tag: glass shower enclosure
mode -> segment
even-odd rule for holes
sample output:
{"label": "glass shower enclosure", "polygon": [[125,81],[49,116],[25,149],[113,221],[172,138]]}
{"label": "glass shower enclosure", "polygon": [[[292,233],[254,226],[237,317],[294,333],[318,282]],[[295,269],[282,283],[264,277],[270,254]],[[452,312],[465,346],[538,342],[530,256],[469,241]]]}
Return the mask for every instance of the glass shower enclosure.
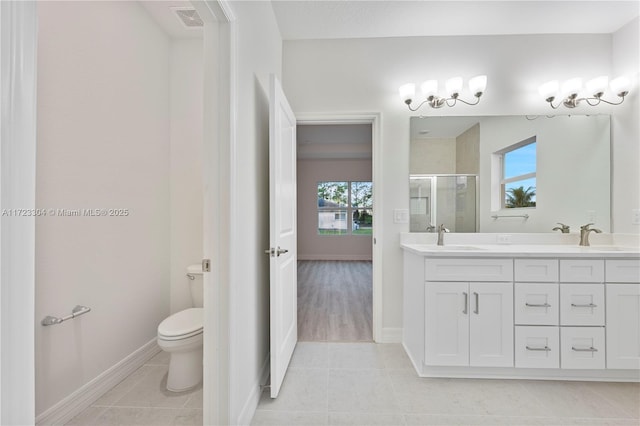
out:
{"label": "glass shower enclosure", "polygon": [[415,174],[410,176],[410,232],[433,232],[438,225],[442,224],[452,232],[478,232],[478,176],[467,174],[435,175]]}

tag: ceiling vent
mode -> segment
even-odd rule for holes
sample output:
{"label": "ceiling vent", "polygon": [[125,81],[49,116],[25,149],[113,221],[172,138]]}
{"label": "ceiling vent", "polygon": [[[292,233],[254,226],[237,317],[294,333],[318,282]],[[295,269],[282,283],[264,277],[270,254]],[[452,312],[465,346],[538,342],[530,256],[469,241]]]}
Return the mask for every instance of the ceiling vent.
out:
{"label": "ceiling vent", "polygon": [[185,28],[192,29],[199,28],[203,27],[203,22],[201,18],[195,9],[188,7],[171,7],[172,10]]}

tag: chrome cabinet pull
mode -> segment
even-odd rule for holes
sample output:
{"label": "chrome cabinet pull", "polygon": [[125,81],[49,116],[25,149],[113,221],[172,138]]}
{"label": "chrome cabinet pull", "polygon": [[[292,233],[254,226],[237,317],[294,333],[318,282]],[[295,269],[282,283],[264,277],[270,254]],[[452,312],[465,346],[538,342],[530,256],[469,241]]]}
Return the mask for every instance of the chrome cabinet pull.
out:
{"label": "chrome cabinet pull", "polygon": [[571,303],[572,308],[573,307],[584,308],[593,308],[597,307],[597,305],[592,303],[586,304],[577,304]]}
{"label": "chrome cabinet pull", "polygon": [[479,294],[476,292],[474,292],[475,302],[475,308],[474,312],[475,314],[479,314]]}
{"label": "chrome cabinet pull", "polygon": [[468,312],[468,294],[467,292],[463,292],[464,298],[464,307],[462,313],[466,315]]}
{"label": "chrome cabinet pull", "polygon": [[572,347],[572,350],[578,352],[596,352],[599,350],[593,347],[586,348],[582,348]]}
{"label": "chrome cabinet pull", "polygon": [[551,348],[547,347],[549,346],[539,347],[534,347],[526,346],[526,350],[533,351],[551,351]]}
{"label": "chrome cabinet pull", "polygon": [[547,303],[541,304],[534,304],[526,303],[524,304],[528,307],[542,307],[547,308],[551,307],[551,305]]}

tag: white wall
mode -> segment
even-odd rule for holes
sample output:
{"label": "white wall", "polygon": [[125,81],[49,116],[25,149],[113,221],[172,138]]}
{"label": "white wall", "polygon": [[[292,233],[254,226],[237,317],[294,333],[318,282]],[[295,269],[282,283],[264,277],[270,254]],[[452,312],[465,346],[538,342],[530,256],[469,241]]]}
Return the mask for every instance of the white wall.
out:
{"label": "white wall", "polygon": [[169,133],[169,40],[137,2],[39,2],[37,183],[36,207],[49,209],[114,208],[130,209],[127,217],[40,217],[36,224],[36,322],[48,315],[67,315],[77,303],[92,307],[91,313],[56,326],[36,328],[36,414],[41,413],[155,337],[157,325],[169,312],[170,138]]}
{"label": "white wall", "polygon": [[[443,79],[459,74],[466,78],[479,74],[487,74],[489,79],[486,93],[478,106],[461,105],[436,111],[425,109],[419,113],[430,115],[493,115],[548,114],[552,109],[538,97],[537,87],[545,81],[580,76],[585,78],[612,73],[612,35],[596,35],[485,36],[463,37],[431,37],[333,40],[285,41],[283,62],[284,88],[296,113],[355,111],[382,111],[383,175],[384,204],[381,214],[384,230],[379,242],[383,245],[383,328],[399,328],[402,322],[402,253],[399,247],[399,232],[408,231],[408,225],[393,223],[393,208],[408,208],[409,141],[409,118],[412,114],[400,100],[396,89],[405,82],[419,83],[429,78]],[[601,106],[596,109],[580,106],[573,114],[597,111],[604,113],[615,111],[626,125],[632,126],[633,117],[619,108]],[[625,33],[615,36],[621,58],[628,47],[637,52],[637,40]],[[624,160],[622,152],[614,160],[615,170],[632,170],[638,163],[637,146],[631,151],[635,154],[634,161]],[[614,132],[613,150],[637,143],[638,138],[616,139],[620,132]],[[623,192],[638,192],[640,182],[636,179]],[[614,205],[618,205],[624,197],[617,188],[614,192]],[[638,62],[625,58],[630,68],[637,70]],[[615,225],[622,228],[622,218],[617,215]]]}
{"label": "white wall", "polygon": [[613,34],[612,49],[613,76],[626,75],[630,77],[634,83],[631,92],[617,113],[612,118],[612,137],[614,142],[612,150],[613,169],[612,174],[613,189],[612,193],[613,223],[615,232],[630,233],[640,233],[640,228],[638,224],[632,224],[632,209],[640,209],[640,168],[638,164],[640,157],[640,93],[640,18],[637,18]]}
{"label": "white wall", "polygon": [[171,289],[170,296],[172,313],[192,306],[189,283],[186,273],[187,265],[200,263],[202,259],[203,227],[203,179],[202,175],[203,111],[203,48],[201,39],[174,39],[170,45],[170,170],[171,224],[171,254],[170,273]]}
{"label": "white wall", "polygon": [[298,170],[297,204],[298,222],[298,259],[303,260],[372,260],[372,247],[371,236],[363,235],[318,235],[317,227],[318,223],[318,206],[317,183],[323,181],[370,181],[372,174],[372,164],[371,159],[350,160],[342,159],[333,159],[329,160],[298,160],[297,164]]}
{"label": "white wall", "polygon": [[258,401],[260,377],[269,360],[269,258],[263,252],[269,247],[268,142],[269,136],[268,111],[269,75],[274,72],[280,79],[282,62],[282,42],[270,2],[232,2],[231,7],[237,19],[237,106],[235,147],[232,147],[234,161],[232,167],[232,211],[237,212],[232,217],[231,276],[229,286],[232,292],[231,312],[232,336],[230,410],[231,423],[248,422]]}

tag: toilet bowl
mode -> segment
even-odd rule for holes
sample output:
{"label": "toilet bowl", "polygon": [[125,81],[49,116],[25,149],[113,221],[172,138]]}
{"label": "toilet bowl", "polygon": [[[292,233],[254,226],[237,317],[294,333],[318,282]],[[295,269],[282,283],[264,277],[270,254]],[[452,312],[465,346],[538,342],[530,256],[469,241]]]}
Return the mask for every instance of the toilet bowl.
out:
{"label": "toilet bowl", "polygon": [[202,381],[203,363],[203,319],[202,296],[202,270],[200,265],[193,265],[187,268],[193,303],[195,307],[176,312],[161,322],[158,327],[157,342],[159,347],[164,351],[170,354],[170,360],[167,381],[167,390],[177,392],[188,390],[198,385]]}

